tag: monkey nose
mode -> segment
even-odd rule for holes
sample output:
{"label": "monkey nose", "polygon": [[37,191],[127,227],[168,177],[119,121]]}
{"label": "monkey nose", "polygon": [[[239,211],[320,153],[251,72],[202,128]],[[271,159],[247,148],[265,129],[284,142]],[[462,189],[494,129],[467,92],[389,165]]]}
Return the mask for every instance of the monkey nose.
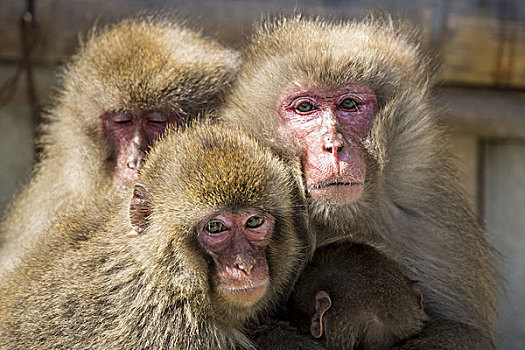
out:
{"label": "monkey nose", "polygon": [[133,170],[137,171],[140,165],[140,159],[133,158],[135,159],[128,159],[126,163],[127,168]]}
{"label": "monkey nose", "polygon": [[141,164],[144,157],[145,152],[140,149],[138,149],[138,150],[134,152],[127,158],[126,163],[127,168],[137,171],[139,168]]}
{"label": "monkey nose", "polygon": [[337,133],[338,134],[331,134],[324,136],[323,141],[323,149],[325,152],[332,153],[338,153],[342,151],[344,146],[344,140],[341,134]]}
{"label": "monkey nose", "polygon": [[250,276],[253,268],[256,262],[254,258],[250,256],[244,256],[238,255],[235,260],[234,263],[234,267],[242,271],[247,275]]}

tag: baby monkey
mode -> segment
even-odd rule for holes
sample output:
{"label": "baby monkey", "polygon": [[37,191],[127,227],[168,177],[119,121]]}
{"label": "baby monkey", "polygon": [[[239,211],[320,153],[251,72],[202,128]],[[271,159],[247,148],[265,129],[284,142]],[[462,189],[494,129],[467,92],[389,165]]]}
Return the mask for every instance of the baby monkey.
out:
{"label": "baby monkey", "polygon": [[368,245],[358,244],[345,245],[334,244],[318,249],[296,286],[296,290],[291,300],[293,322],[302,333],[309,333],[323,343],[329,349],[390,349],[392,345],[417,334],[421,329],[426,319],[426,315],[423,309],[421,292],[414,288],[414,283],[402,275],[398,265]]}

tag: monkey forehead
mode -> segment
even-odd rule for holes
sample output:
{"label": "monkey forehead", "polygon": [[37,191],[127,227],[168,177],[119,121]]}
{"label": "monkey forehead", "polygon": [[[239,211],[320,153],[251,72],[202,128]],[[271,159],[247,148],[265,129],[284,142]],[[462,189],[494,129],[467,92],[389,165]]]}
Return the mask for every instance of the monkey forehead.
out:
{"label": "monkey forehead", "polygon": [[256,73],[265,71],[265,66],[270,66],[279,70],[279,74],[266,73],[267,77],[278,77],[283,81],[297,81],[329,89],[360,82],[379,87],[392,81],[391,75],[395,75],[395,81],[404,78],[413,81],[420,81],[419,73],[424,70],[417,69],[420,65],[425,65],[424,59],[419,52],[415,30],[405,23],[396,22],[391,19],[341,22],[334,22],[312,19],[292,18],[269,23],[258,33],[246,53],[242,78],[252,77],[255,85],[261,77]]}
{"label": "monkey forehead", "polygon": [[[240,130],[208,123],[182,131],[171,131],[156,144],[151,151],[139,176],[146,178],[155,173],[163,177],[162,182],[155,178],[150,180],[162,184],[157,192],[162,193],[175,193],[182,198],[189,198],[197,204],[215,207],[255,205],[268,209],[281,207],[282,204],[289,205],[293,186],[293,182],[290,169],[268,149],[261,147],[253,137],[244,133]],[[274,198],[279,198],[279,204]]]}
{"label": "monkey forehead", "polygon": [[[64,84],[69,91],[79,91],[87,101],[91,93],[103,110],[125,109],[131,106],[154,108],[176,103],[178,107],[190,107],[185,105],[185,101],[193,101],[194,109],[205,103],[221,92],[224,87],[230,83],[237,71],[240,62],[238,53],[223,47],[212,40],[207,39],[200,34],[173,22],[160,18],[148,18],[127,20],[94,33],[70,65],[69,70],[75,73],[73,78],[66,78],[72,75],[66,72]],[[87,87],[85,81],[91,83]]]}

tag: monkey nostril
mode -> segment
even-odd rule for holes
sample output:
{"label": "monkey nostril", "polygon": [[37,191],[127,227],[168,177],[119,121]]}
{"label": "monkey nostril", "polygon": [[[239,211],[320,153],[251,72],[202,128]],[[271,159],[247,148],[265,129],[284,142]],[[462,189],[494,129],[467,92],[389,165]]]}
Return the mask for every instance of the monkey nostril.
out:
{"label": "monkey nostril", "polygon": [[242,271],[247,275],[249,276],[251,273],[252,267],[242,264],[236,264],[236,268]]}
{"label": "monkey nostril", "polygon": [[336,145],[336,146],[325,146],[323,147],[324,151],[330,153],[334,153],[334,147],[335,147],[335,153],[339,153],[342,152],[343,148],[343,145]]}
{"label": "monkey nostril", "polygon": [[330,134],[325,136],[323,140],[323,149],[325,152],[332,153],[339,153],[343,151],[344,145],[344,141],[342,135],[338,133],[339,134]]}

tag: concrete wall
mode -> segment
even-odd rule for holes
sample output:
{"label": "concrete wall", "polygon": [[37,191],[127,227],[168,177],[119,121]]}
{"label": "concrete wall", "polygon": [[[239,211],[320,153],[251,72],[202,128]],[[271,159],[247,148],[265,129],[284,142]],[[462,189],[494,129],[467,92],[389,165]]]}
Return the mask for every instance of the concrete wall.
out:
{"label": "concrete wall", "polygon": [[525,188],[525,141],[487,141],[483,146],[484,177],[483,186],[485,197],[483,210],[487,230],[492,236],[496,246],[503,257],[502,271],[506,295],[501,300],[501,316],[499,324],[499,328],[501,339],[501,349],[510,350],[525,350]]}

